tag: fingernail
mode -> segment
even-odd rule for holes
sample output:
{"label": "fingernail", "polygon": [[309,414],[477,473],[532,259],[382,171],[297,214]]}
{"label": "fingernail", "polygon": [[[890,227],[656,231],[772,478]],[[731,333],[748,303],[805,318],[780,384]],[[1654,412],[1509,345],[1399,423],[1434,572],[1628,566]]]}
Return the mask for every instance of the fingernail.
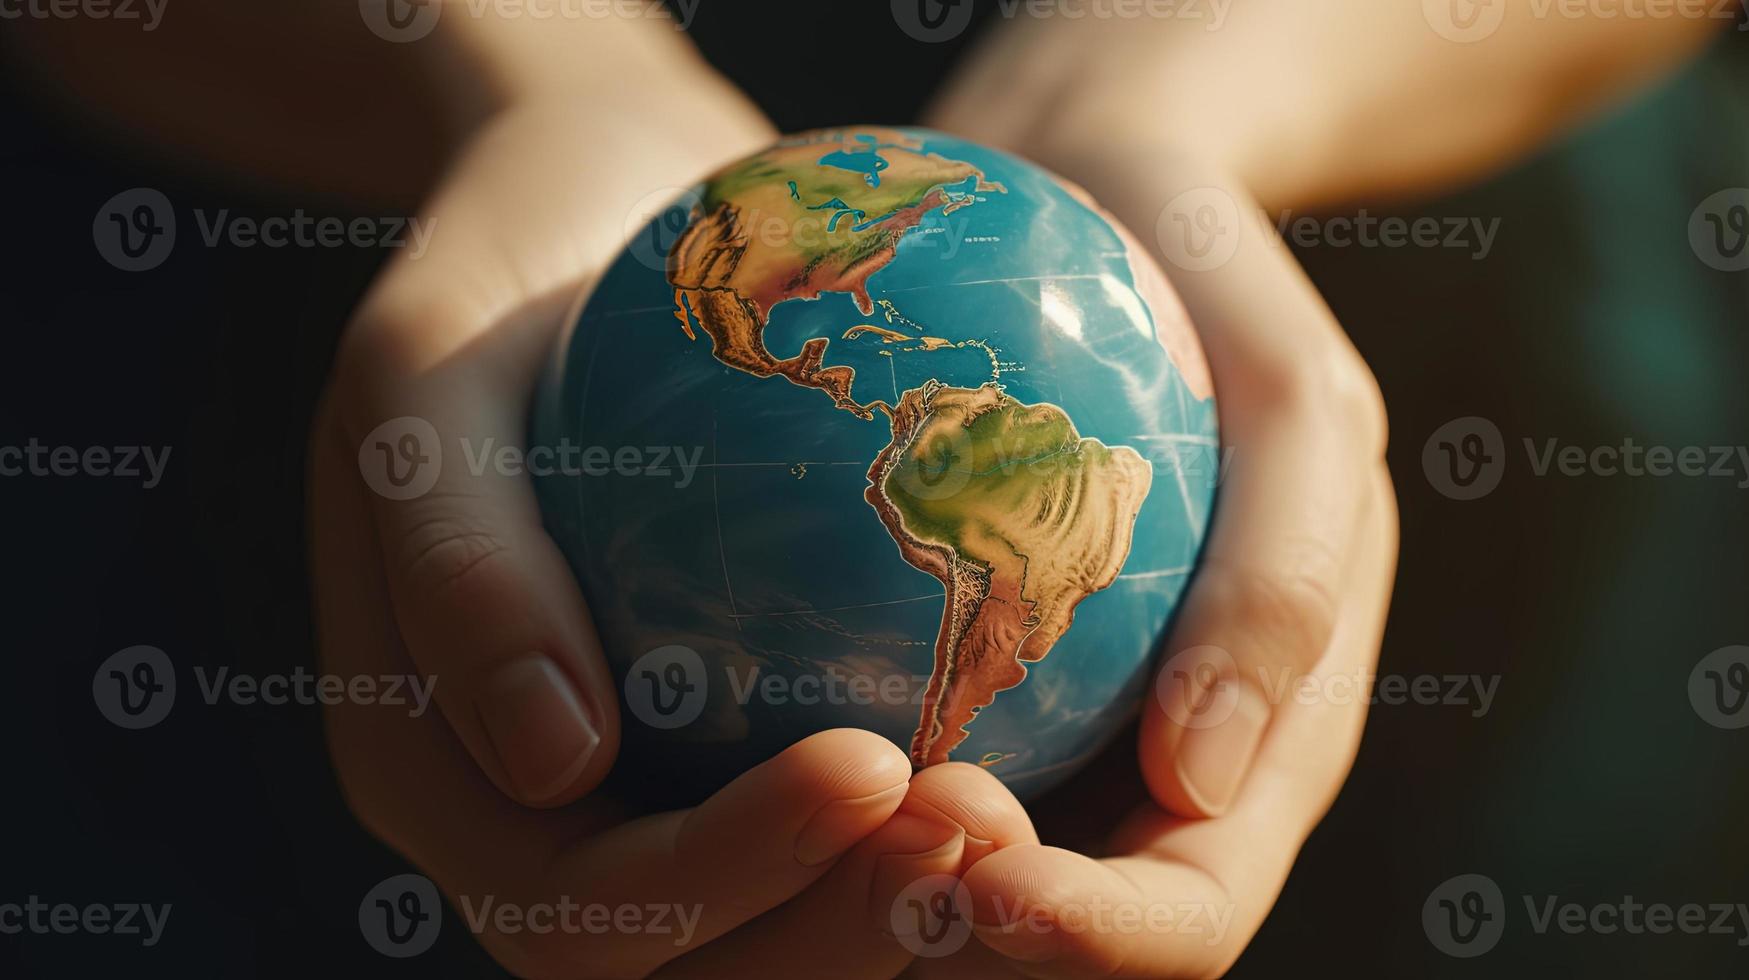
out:
{"label": "fingernail", "polygon": [[1232,713],[1223,720],[1205,727],[1188,728],[1177,751],[1176,766],[1182,783],[1195,804],[1207,815],[1214,816],[1226,811],[1251,767],[1271,715],[1268,704],[1253,686],[1234,679],[1216,681],[1214,687],[1204,693],[1206,697],[1231,697],[1235,698]]}
{"label": "fingernail", "polygon": [[492,747],[517,794],[526,802],[537,803],[552,799],[577,779],[600,743],[599,731],[569,677],[546,655],[534,653],[500,666],[484,684],[477,701],[479,715]]}
{"label": "fingernail", "polygon": [[838,856],[864,838],[901,803],[909,783],[902,783],[886,790],[860,798],[836,801],[823,807],[814,815],[797,836],[794,856],[802,865],[812,867]]}

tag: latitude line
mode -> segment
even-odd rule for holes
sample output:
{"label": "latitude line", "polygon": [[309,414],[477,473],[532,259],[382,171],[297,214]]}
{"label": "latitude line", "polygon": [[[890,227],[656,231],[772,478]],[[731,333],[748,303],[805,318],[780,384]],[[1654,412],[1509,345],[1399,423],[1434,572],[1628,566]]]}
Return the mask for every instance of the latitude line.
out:
{"label": "latitude line", "polygon": [[908,598],[826,608],[822,609],[812,608],[808,609],[746,614],[731,614],[734,619],[811,615],[903,604],[944,597],[944,591]]}

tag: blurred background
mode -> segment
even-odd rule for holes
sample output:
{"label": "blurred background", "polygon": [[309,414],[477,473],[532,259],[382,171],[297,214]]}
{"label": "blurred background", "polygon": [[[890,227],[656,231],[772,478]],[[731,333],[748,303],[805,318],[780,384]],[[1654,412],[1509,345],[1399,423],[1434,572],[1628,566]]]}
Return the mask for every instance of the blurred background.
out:
{"label": "blurred background", "polygon": [[[1352,778],[1304,852],[1273,915],[1232,975],[1263,978],[1310,970],[1365,976],[1749,976],[1749,922],[1713,935],[1536,932],[1524,902],[1749,904],[1749,728],[1749,708],[1692,696],[1690,680],[1711,652],[1749,642],[1749,470],[1716,477],[1538,476],[1525,446],[1749,446],[1749,272],[1716,269],[1689,236],[1697,206],[1749,181],[1749,37],[1723,32],[1705,56],[1633,101],[1488,182],[1433,201],[1367,205],[1368,216],[1455,219],[1498,227],[1490,248],[1313,244],[1295,249],[1379,378],[1388,403],[1403,529],[1401,568],[1380,673],[1439,679],[1440,703],[1376,704]],[[175,927],[151,950],[126,937],[0,935],[2,976],[401,976],[501,976],[462,928],[446,929],[434,951],[406,964],[380,957],[359,937],[358,898],[404,865],[360,830],[336,794],[316,708],[188,704],[146,732],[119,729],[93,707],[93,672],[116,650],[149,643],[184,667],[266,672],[313,664],[303,542],[303,440],[340,328],[387,252],[347,248],[181,248],[151,272],[122,272],[94,248],[93,217],[120,191],[154,187],[189,212],[345,214],[341,205],[182,170],[83,121],[52,92],[14,73],[0,98],[0,171],[8,202],[0,244],[3,445],[170,446],[170,464],[157,487],[121,479],[3,478],[8,610],[4,819],[13,826],[0,853],[0,899],[172,903]],[[727,0],[702,0],[690,34],[786,131],[850,122],[907,122],[997,9],[979,2],[980,23],[950,43],[922,44],[899,30],[887,5],[762,0],[757,18]],[[1506,928],[1497,946],[1471,959],[1446,954],[1422,912],[1457,875],[1486,875],[1506,897]],[[1500,432],[1505,461],[1496,490],[1471,500],[1438,473],[1449,422],[1480,417]],[[794,83],[839,64],[849,45],[899,68],[847,91]]]}

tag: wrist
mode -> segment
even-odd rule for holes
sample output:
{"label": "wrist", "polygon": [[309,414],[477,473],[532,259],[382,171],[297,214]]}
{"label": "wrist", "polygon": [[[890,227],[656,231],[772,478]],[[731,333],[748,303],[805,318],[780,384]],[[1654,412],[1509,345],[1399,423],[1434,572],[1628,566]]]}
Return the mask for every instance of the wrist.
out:
{"label": "wrist", "polygon": [[666,90],[730,88],[704,61],[690,41],[665,18],[540,19],[498,16],[487,6],[485,15],[445,17],[426,51],[425,65],[430,83],[447,106],[451,140],[458,145],[499,115],[525,105],[567,102],[646,101]]}

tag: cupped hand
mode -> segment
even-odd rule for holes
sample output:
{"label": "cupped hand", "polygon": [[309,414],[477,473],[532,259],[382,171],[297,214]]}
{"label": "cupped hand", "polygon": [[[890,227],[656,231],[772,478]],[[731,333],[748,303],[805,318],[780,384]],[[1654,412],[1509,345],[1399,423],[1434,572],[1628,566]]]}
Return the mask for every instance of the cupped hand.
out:
{"label": "cupped hand", "polygon": [[[1148,802],[1109,820],[1110,831],[1092,855],[1032,844],[1004,849],[975,864],[965,877],[979,941],[954,956],[916,962],[917,975],[1019,974],[1042,977],[1219,975],[1231,966],[1264,922],[1306,838],[1331,804],[1355,758],[1367,703],[1363,687],[1374,675],[1396,559],[1396,510],[1384,454],[1387,425],[1377,385],[1333,316],[1284,246],[1251,220],[1261,211],[1226,160],[1208,157],[1209,148],[1238,145],[1225,137],[1201,147],[1196,132],[1177,131],[1165,97],[1148,86],[1163,52],[1106,24],[1081,26],[1020,23],[990,42],[937,104],[930,125],[1033,159],[1083,186],[1146,244],[1176,287],[1202,339],[1213,376],[1223,444],[1224,471],[1201,564],[1165,648],[1165,663],[1143,712],[1137,756]],[[1071,791],[1083,824],[1100,796]],[[1034,812],[1047,839],[1056,829],[1044,812]]]}
{"label": "cupped hand", "polygon": [[330,745],[346,800],[366,827],[428,874],[491,953],[518,976],[642,976],[666,968],[682,975],[754,966],[807,975],[852,958],[887,976],[904,953],[873,913],[916,877],[959,872],[1000,843],[1037,841],[1018,808],[960,813],[958,783],[988,776],[944,770],[913,786],[906,753],[866,731],[834,730],[809,738],[740,778],[695,809],[648,815],[596,788],[613,764],[620,735],[616,691],[573,575],[543,528],[527,477],[496,462],[502,449],[520,447],[533,382],[577,296],[619,251],[636,222],[715,166],[756,150],[773,136],[764,120],[703,70],[680,66],[614,99],[555,99],[508,108],[470,139],[422,217],[431,232],[428,250],[392,260],[347,330],[311,442],[312,566],[323,672],[344,677],[416,676],[431,684],[439,710],[416,717],[404,707],[348,700],[327,712]]}

